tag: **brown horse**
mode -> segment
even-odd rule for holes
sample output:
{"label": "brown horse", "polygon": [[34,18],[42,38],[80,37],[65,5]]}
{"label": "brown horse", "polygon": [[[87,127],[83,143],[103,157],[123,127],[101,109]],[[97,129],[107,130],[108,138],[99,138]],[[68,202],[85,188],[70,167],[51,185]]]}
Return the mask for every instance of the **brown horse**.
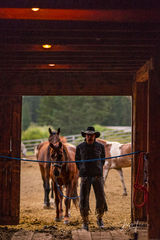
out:
{"label": "brown horse", "polygon": [[[50,161],[50,148],[49,144],[51,143],[54,144],[58,142],[63,138],[62,141],[65,141],[64,137],[59,137],[60,129],[57,130],[57,132],[53,131],[49,128],[49,131],[50,135],[47,142],[46,140],[45,142],[39,144],[36,149],[36,159],[44,162],[39,162],[39,164],[41,175],[43,181],[44,195],[44,208],[48,208],[50,207],[50,203],[49,196],[50,190],[52,190],[51,195],[51,199],[53,202],[53,185],[51,185],[51,189],[50,186],[50,178],[51,180],[50,172],[50,168],[51,164],[46,161]],[[52,181],[51,183],[52,184]]]}
{"label": "brown horse", "polygon": [[[39,163],[42,178],[43,182],[44,192],[44,207],[50,207],[49,193],[50,191],[50,179],[52,179],[53,187],[51,188],[53,193],[53,190],[55,194],[56,212],[56,216],[55,220],[59,222],[62,218],[62,200],[63,198],[62,193],[62,189],[64,185],[66,188],[66,193],[67,197],[77,196],[78,171],[76,167],[75,163],[66,163],[68,161],[74,161],[75,155],[75,146],[71,145],[72,144],[67,143],[65,138],[59,136],[60,132],[59,128],[56,133],[49,128],[50,135],[47,141],[38,145],[37,149],[37,153],[36,155],[38,160],[43,161]],[[67,223],[69,216],[68,212],[70,208],[70,204],[71,200],[67,198],[65,200],[66,211],[65,214],[65,223]],[[78,199],[73,199],[74,204],[76,205]],[[53,161],[53,163],[48,163],[48,161]],[[66,161],[63,164],[62,161]],[[56,160],[56,164],[54,164],[55,162]],[[59,160],[59,164],[57,163]]]}
{"label": "brown horse", "polygon": [[78,177],[78,170],[75,163],[72,163],[72,161],[75,161],[75,153],[76,147],[68,143],[66,143],[58,142],[60,143],[50,144],[50,158],[53,162],[51,165],[51,172],[50,172],[52,179],[53,183],[53,187],[55,195],[56,215],[55,221],[60,221],[62,218],[62,209],[60,208],[63,197],[63,187],[64,185],[66,189],[65,204],[65,210],[64,223],[69,223],[69,212],[71,205],[71,198],[76,207],[77,207],[78,197],[77,193]]}

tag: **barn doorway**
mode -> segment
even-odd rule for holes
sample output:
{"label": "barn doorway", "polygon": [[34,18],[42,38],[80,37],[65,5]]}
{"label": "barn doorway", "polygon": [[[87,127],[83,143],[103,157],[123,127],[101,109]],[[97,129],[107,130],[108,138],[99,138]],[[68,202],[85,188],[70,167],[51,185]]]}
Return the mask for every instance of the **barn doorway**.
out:
{"label": "barn doorway", "polygon": [[[71,138],[72,143],[76,145],[83,140],[79,135],[81,130],[86,128],[89,124],[94,125],[97,130],[101,132],[101,137],[109,141],[117,141],[121,143],[131,142],[131,123],[132,101],[131,97],[109,96],[76,96],[63,96],[43,96],[28,96],[23,98],[22,113],[22,140],[26,146],[27,152],[26,159],[32,159],[33,162],[22,161],[21,166],[21,206],[20,223],[24,229],[26,224],[30,228],[41,228],[45,225],[49,225],[53,224],[55,213],[54,206],[47,210],[43,208],[43,190],[42,181],[38,164],[35,160],[34,149],[34,145],[37,142],[29,142],[29,140],[36,140],[36,138],[43,141],[49,135],[40,135],[35,137],[36,133],[36,127],[40,131],[47,131],[48,125],[54,128],[61,127],[61,134]],[[108,213],[104,217],[105,226],[109,228],[126,227],[131,223],[131,167],[123,169],[124,179],[126,186],[128,195],[123,197],[123,190],[119,175],[117,171],[111,170],[105,183],[105,187],[106,197],[109,209]],[[52,114],[52,122],[47,123],[45,116],[38,117],[38,113],[42,109],[47,113],[53,110],[52,105],[49,104],[54,101],[54,106],[56,106],[56,101],[61,103],[53,113],[60,119],[56,122]],[[95,207],[95,201],[93,189],[90,196],[91,206],[91,212],[90,219],[92,228],[96,227],[96,220],[94,211]],[[78,103],[81,107],[77,110],[70,107],[65,113],[65,122],[62,121],[62,111],[66,108],[61,109],[61,105],[68,102]],[[72,218],[72,222],[74,226],[81,227],[80,216],[79,212],[73,205],[71,214]],[[106,109],[107,114],[105,117],[107,121],[102,122],[102,112]],[[108,101],[112,105],[111,109],[105,105],[105,101]],[[61,223],[56,223],[56,226],[64,228],[63,222]],[[70,128],[69,123],[71,120],[74,127]],[[69,111],[70,114],[67,119],[66,115]],[[29,124],[27,125],[24,118],[26,118]],[[79,124],[78,129],[75,128],[77,123]],[[71,226],[64,226],[69,230]],[[50,107],[47,111],[47,102]],[[85,102],[87,104],[86,108],[83,106]],[[122,109],[123,108],[125,113],[122,114]],[[80,117],[78,116],[78,112],[80,112]],[[34,139],[28,136],[34,136]],[[110,123],[108,120],[110,115]],[[118,122],[118,118],[122,120]],[[25,139],[24,138],[24,133],[26,134]],[[87,122],[87,117],[90,120]],[[88,114],[86,110],[88,108]],[[96,116],[95,119],[92,117]]]}

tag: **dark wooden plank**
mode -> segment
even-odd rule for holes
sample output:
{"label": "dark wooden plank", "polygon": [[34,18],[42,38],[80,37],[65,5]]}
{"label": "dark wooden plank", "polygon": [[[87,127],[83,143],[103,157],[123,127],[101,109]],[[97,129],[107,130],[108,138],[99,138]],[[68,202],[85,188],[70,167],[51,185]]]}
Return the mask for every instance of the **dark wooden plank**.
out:
{"label": "dark wooden plank", "polygon": [[[36,232],[38,233],[35,232],[33,236],[32,240],[53,240],[53,236],[51,234],[47,233],[40,233]],[[26,240],[28,240],[27,238]]]}
{"label": "dark wooden plank", "polygon": [[0,96],[0,126],[1,130],[0,139],[0,152],[1,154],[5,153],[6,154],[10,153],[10,131],[9,124],[11,121],[11,103],[9,99],[8,100],[6,96]]}
{"label": "dark wooden plank", "polygon": [[149,89],[148,93],[149,103],[149,124],[148,128],[149,134],[148,144],[149,158],[149,162],[148,160],[149,166],[148,165],[149,171],[149,207],[148,211],[149,217],[148,216],[149,230],[149,239],[160,239],[160,227],[159,229],[160,223],[160,210],[159,212],[160,206],[160,176],[159,172],[160,166],[160,150],[159,146],[160,140],[160,129],[159,125],[160,113],[159,107],[160,107],[160,68],[159,69],[160,63],[160,50],[157,48],[154,60],[154,70],[151,71],[149,81]]}
{"label": "dark wooden plank", "polygon": [[[148,111],[147,107],[148,101],[147,93],[148,89],[148,82],[137,82],[135,81],[133,89],[133,116],[132,120],[133,132],[132,137],[134,138],[132,139],[133,145],[133,152],[136,151],[143,151],[147,152],[147,135]],[[131,186],[132,192],[132,220],[133,222],[138,220],[141,221],[146,221],[147,219],[146,206],[145,206],[141,208],[136,207],[133,202],[135,190],[134,187],[135,181],[136,183],[137,174],[139,166],[139,156],[140,155],[136,154],[133,159],[132,178],[132,188]],[[143,201],[143,191],[136,191],[136,204],[140,205]],[[140,172],[139,181],[138,183],[142,185],[144,184],[143,179],[144,175],[143,172]]]}
{"label": "dark wooden plank", "polygon": [[37,70],[42,70],[59,71],[73,71],[94,72],[106,72],[110,70],[110,71],[119,72],[117,71],[131,72],[135,72],[135,71],[139,66],[139,64],[128,63],[124,64],[125,63],[104,64],[102,63],[92,64],[60,64],[62,63],[58,64],[35,64],[29,63],[31,64],[22,64],[22,62],[19,64],[13,64],[9,63],[2,66],[1,64],[1,70],[6,71],[15,71],[15,70],[19,71],[23,71],[32,70],[32,71]]}
{"label": "dark wooden plank", "polygon": [[102,73],[91,72],[87,73],[81,72],[64,72],[60,73],[39,71],[29,71],[25,72],[10,72],[12,73],[6,72],[7,73],[1,72],[0,76],[1,84],[0,94],[17,95],[77,95],[124,95],[131,95],[132,89],[132,75],[124,74],[117,74],[101,72]]}
{"label": "dark wooden plank", "polygon": [[91,232],[91,236],[92,240],[96,240],[99,239],[100,240],[101,238],[101,232],[99,231],[95,231],[97,232]]}
{"label": "dark wooden plank", "polygon": [[83,230],[77,230],[78,236],[79,236],[79,240],[92,240],[91,233],[88,231],[81,229]]}
{"label": "dark wooden plank", "polygon": [[128,236],[123,232],[119,230],[113,230],[112,232],[111,230],[112,240],[121,240],[121,239],[125,240],[129,240],[129,236]]}
{"label": "dark wooden plank", "polygon": [[[140,0],[134,0],[134,2],[130,1],[122,0],[121,1],[117,0],[108,1],[98,0],[100,1],[86,0],[77,1],[73,0],[67,1],[58,0],[60,1],[55,0],[49,1],[51,0],[47,0],[44,2],[43,0],[39,0],[38,2],[38,6],[42,8],[48,8],[63,9],[61,8],[69,9],[73,8],[74,9],[80,8],[81,9],[102,9],[106,8],[106,9],[110,8],[117,9],[129,9],[127,8],[136,9],[146,9],[155,8],[159,7],[159,1],[144,0],[138,1]],[[33,5],[32,1],[23,1],[19,0],[13,1],[7,0],[5,1],[1,1],[0,3],[0,7],[12,7],[10,8],[17,7],[21,7],[21,8],[25,7],[29,8],[33,7]]]}
{"label": "dark wooden plank", "polygon": [[72,239],[75,240],[79,240],[79,236],[77,230],[73,230],[72,233]]}
{"label": "dark wooden plank", "polygon": [[144,9],[146,10],[135,9],[117,10],[119,9],[101,10],[93,10],[73,9],[75,10],[69,9],[42,9],[37,13],[36,14],[28,8],[13,8],[12,10],[9,8],[0,8],[0,18],[7,19],[24,19],[45,20],[58,20],[64,21],[68,20],[73,21],[101,21],[106,22],[104,21],[117,22],[160,22],[160,18],[159,11],[158,9]]}
{"label": "dark wooden plank", "polygon": [[[0,158],[0,166],[1,170],[0,179],[1,184],[0,185],[0,225],[13,224],[18,224],[19,220],[20,204],[20,162],[2,157],[4,158]],[[5,115],[6,122],[1,126],[1,132],[5,134],[0,136],[3,143],[0,147],[1,151],[0,150],[1,155],[12,157],[20,157],[20,153],[21,131],[21,107],[22,99],[19,95],[19,97],[3,96],[5,97],[0,97],[1,109],[2,110],[0,119],[4,120],[3,115]]]}
{"label": "dark wooden plank", "polygon": [[101,233],[100,240],[111,240],[112,238],[111,232],[109,231],[104,231],[106,232],[101,231]]}
{"label": "dark wooden plank", "polygon": [[[104,44],[103,45],[99,44],[95,44],[89,45],[91,44],[79,45],[78,44],[70,45],[71,44],[66,45],[60,44],[62,45],[56,44],[55,44],[49,49],[45,49],[39,44],[28,44],[20,43],[22,44],[14,43],[14,49],[13,47],[13,43],[8,43],[4,42],[0,44],[0,49],[2,53],[4,52],[8,53],[19,52],[23,53],[25,50],[27,53],[32,52],[37,52],[49,54],[54,53],[54,55],[63,54],[73,54],[75,51],[75,54],[86,54],[86,55],[90,53],[93,54],[98,54],[109,53],[115,56],[122,53],[128,56],[129,54],[133,56],[144,56],[144,52],[146,55],[148,52],[149,56],[153,48],[147,48],[143,46],[139,48],[135,47],[132,47],[129,53],[125,46],[121,46],[121,48],[114,46],[112,48],[108,48],[108,46]],[[5,30],[0,30],[3,31]]]}
{"label": "dark wooden plank", "polygon": [[152,59],[148,60],[136,73],[136,82],[141,82],[148,81],[149,77],[149,71],[153,69],[153,64]]}
{"label": "dark wooden plank", "polygon": [[[30,231],[22,230],[17,231],[12,237],[11,240],[23,240],[21,239],[26,240],[32,240],[33,238],[34,232]],[[40,239],[42,240],[43,239],[39,238]],[[45,239],[47,240],[47,238]],[[49,239],[51,240],[51,238]]]}

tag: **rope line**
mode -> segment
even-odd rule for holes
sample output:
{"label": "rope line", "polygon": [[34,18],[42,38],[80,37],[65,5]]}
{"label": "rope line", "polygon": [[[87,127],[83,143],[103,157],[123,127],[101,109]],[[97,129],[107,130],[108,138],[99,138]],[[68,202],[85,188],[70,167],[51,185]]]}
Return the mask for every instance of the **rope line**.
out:
{"label": "rope line", "polygon": [[56,186],[58,191],[59,191],[60,195],[64,197],[64,198],[71,199],[75,199],[80,198],[80,196],[70,197],[63,194],[63,193],[60,189],[59,185],[55,179]]}
{"label": "rope line", "polygon": [[[54,161],[54,163],[69,163],[84,162],[90,162],[94,161],[103,160],[115,158],[126,156],[137,154],[143,152],[141,151],[135,151],[137,152],[132,152],[128,154],[124,154],[110,157],[103,158],[89,159],[85,160],[73,161]],[[22,161],[35,162],[49,163],[53,163],[53,161],[47,161],[35,160],[27,159],[12,157],[1,155],[0,154],[0,158],[4,158],[9,159]]]}

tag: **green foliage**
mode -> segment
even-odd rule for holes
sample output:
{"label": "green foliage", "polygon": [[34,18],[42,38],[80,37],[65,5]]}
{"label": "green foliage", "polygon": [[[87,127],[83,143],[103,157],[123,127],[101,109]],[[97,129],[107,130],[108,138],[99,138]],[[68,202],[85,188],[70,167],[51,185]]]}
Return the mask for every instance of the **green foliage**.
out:
{"label": "green foliage", "polygon": [[29,104],[28,102],[24,102],[22,112],[22,129],[25,130],[28,128],[31,122],[31,116]]}
{"label": "green foliage", "polygon": [[37,109],[38,109],[41,97],[42,96],[25,96],[23,97],[22,114],[22,130],[26,130],[29,126],[32,123],[36,123],[37,121]]}
{"label": "green foliage", "polygon": [[[106,126],[114,126],[118,125],[123,126],[131,124],[131,101],[130,97],[120,96],[46,96],[36,97],[30,96],[32,97],[24,97],[23,114],[23,129],[25,129],[29,126],[29,122],[34,122],[41,126],[50,125],[56,129],[60,127],[62,135],[67,135],[78,134],[89,126],[95,125],[96,124]],[[26,102],[30,108],[28,110],[24,110]],[[28,121],[26,114],[28,114],[28,118],[31,118]]]}
{"label": "green foliage", "polygon": [[[29,128],[22,132],[22,140],[26,140],[41,139],[48,138],[49,134],[48,130],[49,126],[43,126],[43,127],[41,126],[31,125]],[[53,128],[52,129],[53,131]]]}
{"label": "green foliage", "polygon": [[107,129],[107,127],[99,125],[100,124],[94,124],[95,131],[99,131],[101,133],[106,131]]}

